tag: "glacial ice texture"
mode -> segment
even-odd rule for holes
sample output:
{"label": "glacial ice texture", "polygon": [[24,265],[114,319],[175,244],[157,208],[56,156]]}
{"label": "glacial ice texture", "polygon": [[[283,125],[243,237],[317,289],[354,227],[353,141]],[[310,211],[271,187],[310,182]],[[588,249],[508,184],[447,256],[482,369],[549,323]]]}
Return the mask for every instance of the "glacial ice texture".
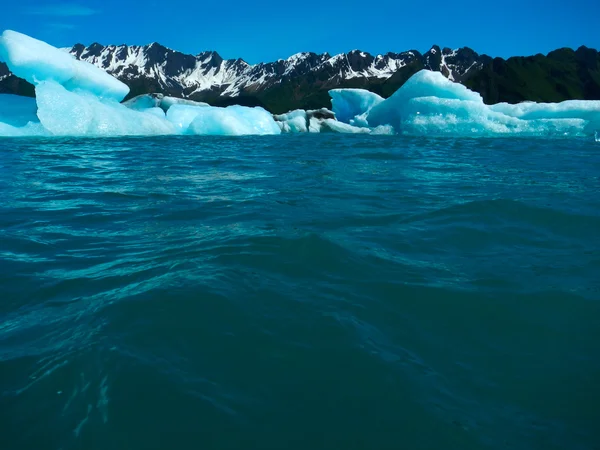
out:
{"label": "glacial ice texture", "polygon": [[251,108],[233,105],[225,108],[213,107],[191,107],[198,109],[197,113],[188,128],[187,133],[199,135],[227,135],[231,136],[242,135],[271,135],[280,134],[281,130],[274,120],[272,115],[261,107]]}
{"label": "glacial ice texture", "polygon": [[596,130],[600,128],[600,101],[568,101],[556,104],[544,104],[529,102],[516,105],[500,104],[489,106],[484,104],[481,96],[462,85],[449,80],[440,73],[423,70],[414,75],[389,98],[362,112],[362,116],[369,127],[391,124],[398,133],[415,134],[489,135],[568,136],[593,135]]}
{"label": "glacial ice texture", "polygon": [[38,108],[37,114],[43,127],[53,135],[62,136],[112,136],[135,135],[166,135],[175,133],[175,127],[164,118],[164,112],[162,118],[152,113],[133,110],[113,100],[101,99],[87,92],[70,92],[55,81],[43,81],[36,86],[36,96]]}
{"label": "glacial ice texture", "polygon": [[13,73],[35,85],[45,81],[54,81],[62,85],[68,90],[78,90],[87,91],[97,96],[120,101],[129,93],[129,89],[126,85],[102,70],[89,63],[77,60],[71,55],[44,42],[14,31],[6,30],[0,37],[0,61],[4,61]]}

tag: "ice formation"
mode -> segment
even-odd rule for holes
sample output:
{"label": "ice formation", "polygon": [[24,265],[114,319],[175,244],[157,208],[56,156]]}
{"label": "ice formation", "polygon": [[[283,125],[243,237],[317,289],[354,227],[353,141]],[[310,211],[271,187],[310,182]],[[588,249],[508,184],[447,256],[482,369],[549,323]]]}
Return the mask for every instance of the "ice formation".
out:
{"label": "ice formation", "polygon": [[0,61],[4,61],[13,73],[35,85],[40,82],[52,80],[62,85],[69,91],[78,90],[87,91],[97,96],[121,101],[129,93],[129,89],[126,85],[105,72],[89,63],[76,60],[73,56],[46,43],[14,31],[6,30],[0,37]]}
{"label": "ice formation", "polygon": [[[399,133],[411,134],[492,135],[518,135],[531,136],[564,135],[570,136],[591,135],[600,128],[600,101],[587,101],[575,100],[554,104],[546,104],[529,102],[513,105],[503,103],[490,106],[485,105],[480,95],[457,83],[452,82],[438,72],[423,70],[414,75],[389,98],[369,106],[372,102],[372,94],[359,90],[353,90],[352,96],[347,96],[345,101],[352,106],[346,108],[354,114],[354,118],[345,121],[356,124],[357,117],[361,120],[363,126],[374,127],[386,125],[391,126]],[[340,96],[339,90],[331,92],[333,102]],[[365,105],[365,109],[360,109],[358,105]],[[338,115],[338,119],[343,119],[343,115]]]}
{"label": "ice formation", "polygon": [[600,130],[600,101],[568,101],[556,104],[533,103],[485,105],[480,95],[459,84],[446,79],[441,73],[422,70],[412,77],[388,99],[361,89],[335,89],[330,91],[333,112],[326,109],[308,111],[300,110],[273,116],[264,109],[238,106],[213,107],[203,103],[169,97],[159,94],[148,94],[120,103],[129,91],[127,86],[93,65],[78,61],[70,55],[43,42],[13,31],[5,31],[0,37],[0,60],[6,62],[11,72],[35,84],[36,99],[0,94],[0,136],[32,136],[36,135],[77,136],[169,135],[177,134],[228,135],[335,132],[339,133],[487,135],[541,135],[594,136],[597,141]]}

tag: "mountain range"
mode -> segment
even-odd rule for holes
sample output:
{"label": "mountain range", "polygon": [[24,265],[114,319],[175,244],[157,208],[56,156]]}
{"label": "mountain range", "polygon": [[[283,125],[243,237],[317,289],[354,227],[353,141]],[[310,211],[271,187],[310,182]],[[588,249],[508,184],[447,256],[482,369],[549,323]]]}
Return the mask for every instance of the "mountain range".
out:
{"label": "mountain range", "polygon": [[[185,54],[154,43],[143,46],[112,45],[106,46],[95,43],[89,46],[78,44],[65,50],[78,59],[87,61],[105,70],[129,86],[131,90],[128,98],[147,93],[157,92],[221,106],[236,104],[264,107],[274,113],[282,113],[296,108],[313,109],[331,105],[327,91],[334,88],[363,88],[387,97],[397,90],[408,78],[421,69],[439,71],[451,80],[461,83],[480,93],[487,104],[502,102],[516,103],[521,101],[554,102],[572,99],[600,99],[600,52],[583,46],[576,50],[564,48],[542,55],[504,59],[481,55],[467,47],[454,50],[435,45],[424,54],[415,50],[377,55],[357,50],[333,56],[327,53],[298,53],[284,60],[252,65],[241,59],[224,59],[215,51],[206,51],[195,55]],[[6,65],[0,62],[0,92],[34,96],[33,86],[11,74]]]}

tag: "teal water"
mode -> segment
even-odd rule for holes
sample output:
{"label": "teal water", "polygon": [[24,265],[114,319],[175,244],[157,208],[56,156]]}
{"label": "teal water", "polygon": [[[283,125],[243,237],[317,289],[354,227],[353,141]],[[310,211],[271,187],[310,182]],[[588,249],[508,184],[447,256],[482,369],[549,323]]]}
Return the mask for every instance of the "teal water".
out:
{"label": "teal water", "polygon": [[599,449],[600,437],[600,145],[590,140],[414,138],[395,136],[289,135],[257,138],[178,137],[174,138],[0,140],[0,446],[1,450],[274,449]]}

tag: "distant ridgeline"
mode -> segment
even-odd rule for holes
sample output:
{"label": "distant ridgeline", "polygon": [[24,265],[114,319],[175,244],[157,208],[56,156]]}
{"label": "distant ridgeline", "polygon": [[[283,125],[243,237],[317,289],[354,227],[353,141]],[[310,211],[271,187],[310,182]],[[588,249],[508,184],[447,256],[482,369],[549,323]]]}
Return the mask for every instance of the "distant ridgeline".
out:
{"label": "distant ridgeline", "polygon": [[[527,100],[539,102],[558,102],[571,99],[600,100],[600,52],[582,46],[576,51],[567,48],[556,50],[545,56],[513,57],[507,60],[480,55],[468,48],[452,50],[435,46],[424,54],[414,51],[374,56],[365,52],[355,51],[334,56],[328,54],[300,53],[276,62],[251,65],[242,60],[224,60],[215,52],[203,52],[195,56],[181,53],[155,43],[145,46],[103,46],[95,43],[87,47],[77,44],[68,52],[105,70],[132,88],[128,98],[147,93],[157,92],[221,106],[236,104],[251,106],[262,106],[274,113],[281,113],[299,108],[313,109],[331,105],[328,90],[336,88],[364,88],[388,98],[415,73],[424,68],[441,72],[450,79],[463,84],[482,95],[487,104],[501,102],[516,103]],[[4,63],[0,63],[0,93],[11,93],[34,96],[33,86],[11,74]]]}

